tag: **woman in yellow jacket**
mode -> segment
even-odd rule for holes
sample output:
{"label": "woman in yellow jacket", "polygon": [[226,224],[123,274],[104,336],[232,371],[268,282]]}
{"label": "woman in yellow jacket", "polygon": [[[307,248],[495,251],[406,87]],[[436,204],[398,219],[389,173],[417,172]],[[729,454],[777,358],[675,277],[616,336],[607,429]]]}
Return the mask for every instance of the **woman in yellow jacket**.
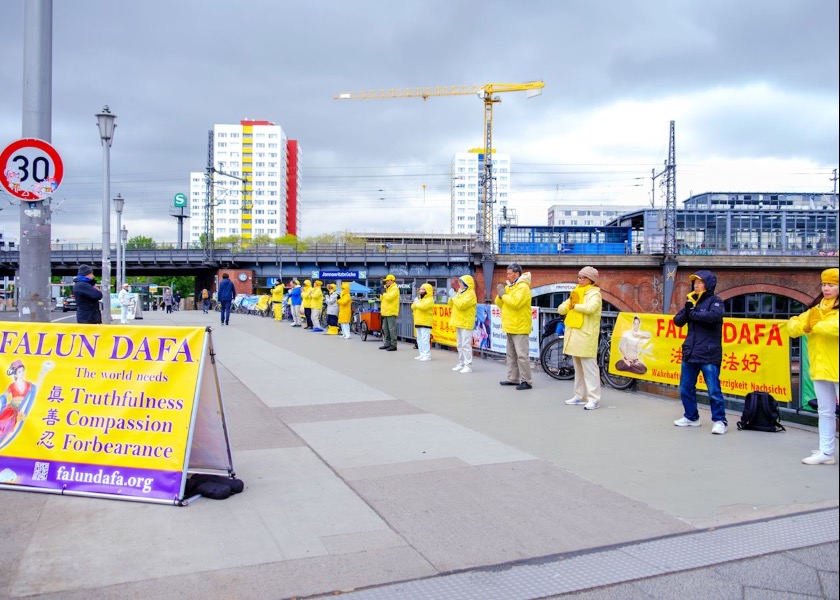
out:
{"label": "woman in yellow jacket", "polygon": [[810,465],[824,464],[829,465],[836,464],[835,456],[836,412],[839,376],[838,364],[840,357],[838,332],[840,328],[838,291],[840,287],[840,268],[830,268],[821,273],[821,294],[814,299],[807,311],[790,319],[787,324],[788,334],[793,338],[806,335],[809,364],[809,373],[813,382],[818,405],[818,428],[821,447],[810,456],[802,459],[802,463]]}
{"label": "woman in yellow jacket", "polygon": [[352,317],[352,298],[350,292],[350,282],[342,282],[341,287],[341,292],[337,302],[339,308],[338,317],[338,322],[341,330],[341,334],[344,339],[350,339],[350,324]]}
{"label": "woman in yellow jacket", "polygon": [[423,283],[411,305],[413,316],[419,354],[415,359],[421,361],[427,361],[431,360],[431,330],[433,322],[434,300],[434,291],[432,287],[429,283]]}
{"label": "woman in yellow jacket", "polygon": [[499,384],[506,386],[516,386],[517,390],[532,390],[532,378],[529,355],[529,337],[532,329],[531,292],[530,286],[531,276],[530,272],[523,273],[520,265],[512,262],[506,269],[506,284],[498,284],[495,304],[501,309],[502,329],[506,336],[506,351],[507,379]]}
{"label": "woman in yellow jacket", "polygon": [[316,280],[310,293],[311,314],[311,318],[313,325],[312,332],[323,332],[323,330],[320,326],[320,319],[324,303],[324,298],[322,286],[323,282],[319,280]]}
{"label": "woman in yellow jacket", "polygon": [[303,284],[301,293],[302,299],[302,304],[304,315],[306,322],[304,329],[313,329],[312,312],[312,301],[311,296],[312,288],[312,284],[310,280],[306,279]]}
{"label": "woman in yellow jacket", "polygon": [[594,267],[586,266],[578,273],[578,284],[571,292],[569,298],[558,307],[558,313],[565,316],[564,353],[572,357],[574,364],[574,397],[564,402],[568,405],[583,405],[586,410],[598,409],[601,396],[600,372],[597,361],[602,305],[602,296],[597,286],[598,272]]}
{"label": "woman in yellow jacket", "polygon": [[271,291],[271,300],[273,304],[274,320],[277,321],[282,321],[283,313],[283,301],[285,289],[282,282],[278,277],[278,280]]}
{"label": "woman in yellow jacket", "polygon": [[469,275],[463,275],[459,280],[459,287],[457,294],[453,289],[449,289],[449,297],[448,304],[451,308],[449,326],[456,329],[456,343],[458,354],[458,364],[451,369],[460,373],[471,373],[472,357],[473,332],[475,325],[477,306],[474,278]]}

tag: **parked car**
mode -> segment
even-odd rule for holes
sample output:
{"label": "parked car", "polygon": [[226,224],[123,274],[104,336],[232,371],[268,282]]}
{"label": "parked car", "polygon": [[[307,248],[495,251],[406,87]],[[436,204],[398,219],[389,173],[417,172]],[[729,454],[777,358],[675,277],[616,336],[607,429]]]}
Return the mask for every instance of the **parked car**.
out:
{"label": "parked car", "polygon": [[77,306],[76,302],[75,297],[71,295],[62,299],[62,311],[64,312],[73,311],[77,311]]}

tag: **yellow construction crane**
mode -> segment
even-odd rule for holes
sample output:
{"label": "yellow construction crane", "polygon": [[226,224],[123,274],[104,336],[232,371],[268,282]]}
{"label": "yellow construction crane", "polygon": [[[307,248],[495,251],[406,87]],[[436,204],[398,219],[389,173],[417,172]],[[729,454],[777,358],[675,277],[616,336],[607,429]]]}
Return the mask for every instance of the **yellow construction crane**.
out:
{"label": "yellow construction crane", "polygon": [[479,238],[484,243],[483,254],[493,255],[493,238],[494,234],[492,205],[494,201],[493,192],[492,138],[492,122],[493,104],[502,102],[496,94],[504,92],[525,91],[528,98],[540,95],[544,86],[544,81],[533,81],[518,84],[506,83],[493,83],[469,86],[446,86],[415,88],[397,88],[341,93],[335,96],[335,100],[409,98],[421,98],[426,101],[430,97],[441,96],[476,95],[484,101],[484,169],[480,181],[482,191],[480,211]]}

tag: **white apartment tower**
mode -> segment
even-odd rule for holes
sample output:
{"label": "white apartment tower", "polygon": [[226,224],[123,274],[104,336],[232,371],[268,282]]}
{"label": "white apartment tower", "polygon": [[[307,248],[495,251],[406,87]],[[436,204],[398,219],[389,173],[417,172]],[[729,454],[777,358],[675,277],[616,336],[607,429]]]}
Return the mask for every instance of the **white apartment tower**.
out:
{"label": "white apartment tower", "polygon": [[194,172],[190,174],[190,242],[197,245],[208,228],[212,230],[214,239],[237,235],[245,242],[265,236],[273,239],[288,234],[297,235],[299,230],[300,153],[297,141],[288,139],[282,128],[269,121],[244,120],[237,124],[215,124],[208,137],[208,151],[215,169],[211,182],[212,193],[208,194],[207,172]]}
{"label": "white apartment tower", "polygon": [[[451,234],[468,235],[477,233],[480,221],[479,209],[481,197],[481,189],[479,185],[479,178],[484,172],[484,149],[473,149],[468,152],[456,153],[452,160],[450,172],[451,197],[450,228]],[[495,179],[493,187],[493,201],[494,223],[497,228],[500,223],[503,210],[507,208],[510,188],[510,155],[493,152],[493,171]],[[497,236],[494,231],[493,240]]]}

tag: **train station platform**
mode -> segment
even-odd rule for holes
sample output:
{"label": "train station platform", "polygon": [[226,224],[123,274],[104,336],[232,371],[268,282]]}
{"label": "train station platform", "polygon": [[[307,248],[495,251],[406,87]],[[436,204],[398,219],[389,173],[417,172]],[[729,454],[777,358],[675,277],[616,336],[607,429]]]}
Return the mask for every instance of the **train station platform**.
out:
{"label": "train station platform", "polygon": [[[734,412],[726,435],[712,435],[708,409],[701,409],[701,428],[676,428],[672,422],[682,414],[680,401],[640,392],[604,389],[601,409],[592,412],[562,403],[572,395],[572,382],[555,381],[535,368],[532,391],[498,385],[506,377],[503,359],[476,359],[470,374],[454,373],[455,353],[436,348],[429,363],[416,361],[411,341],[400,344],[399,352],[379,352],[380,340],[326,336],[257,316],[233,314],[229,326],[220,327],[218,313],[151,311],[134,325],[211,326],[237,475],[246,485],[244,492],[222,501],[199,498],[184,508],[101,499],[0,491],[4,515],[0,529],[0,598],[75,599],[263,599],[348,597],[353,599],[712,598],[838,598],[838,467],[800,464],[818,444],[815,428],[789,423],[784,433],[737,432]],[[74,314],[53,317],[75,322]]]}

